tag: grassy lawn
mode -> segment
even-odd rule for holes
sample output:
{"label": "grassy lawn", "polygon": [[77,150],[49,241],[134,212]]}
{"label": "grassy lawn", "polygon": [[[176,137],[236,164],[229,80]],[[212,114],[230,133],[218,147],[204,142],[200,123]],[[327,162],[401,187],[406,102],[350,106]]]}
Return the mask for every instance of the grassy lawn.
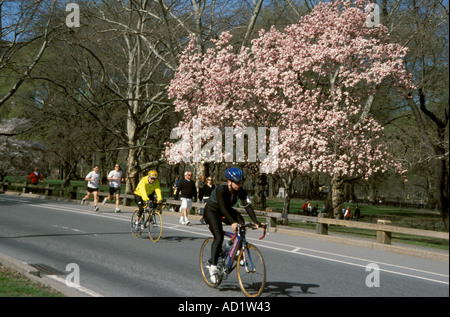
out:
{"label": "grassy lawn", "polygon": [[0,297],[65,297],[62,293],[57,292],[48,287],[45,287],[31,281],[29,279],[13,270],[5,267],[0,264]]}
{"label": "grassy lawn", "polygon": [[[436,211],[420,209],[409,209],[380,205],[365,205],[359,204],[361,212],[360,222],[376,223],[378,219],[383,219],[390,220],[394,226],[446,232],[443,222],[438,212]],[[405,234],[393,233],[392,236],[393,241],[414,245],[435,248],[445,250],[449,250],[449,241],[447,240],[425,237],[407,235]],[[328,231],[338,233],[360,237],[376,239],[376,231],[372,230],[353,228],[348,228],[340,226],[334,226],[330,225]],[[301,207],[305,200],[293,199],[291,202],[290,214],[303,214]],[[283,205],[283,201],[279,199],[275,200],[267,200],[268,207],[275,208],[277,212],[281,212]],[[293,227],[304,228],[314,230],[316,225],[312,223],[298,223],[290,222],[289,225]],[[310,201],[313,207],[316,203],[320,210],[323,205],[323,201]],[[349,206],[354,213],[356,203],[344,203],[345,207]]]}

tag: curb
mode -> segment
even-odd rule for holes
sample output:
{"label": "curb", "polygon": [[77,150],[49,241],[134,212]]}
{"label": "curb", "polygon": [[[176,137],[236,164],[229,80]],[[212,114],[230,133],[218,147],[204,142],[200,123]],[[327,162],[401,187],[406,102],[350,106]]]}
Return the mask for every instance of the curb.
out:
{"label": "curb", "polygon": [[19,260],[13,258],[4,254],[0,253],[0,264],[5,267],[16,271],[27,278],[31,281],[40,285],[48,287],[63,294],[67,297],[90,297],[91,295],[81,291],[75,288],[71,288],[60,282],[50,277],[45,275],[41,275],[41,272],[37,269]]}

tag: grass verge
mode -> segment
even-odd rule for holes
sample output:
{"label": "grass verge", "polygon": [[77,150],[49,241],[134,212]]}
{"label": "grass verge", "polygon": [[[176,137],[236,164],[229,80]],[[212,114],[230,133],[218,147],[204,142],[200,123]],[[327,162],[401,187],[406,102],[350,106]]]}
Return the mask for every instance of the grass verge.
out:
{"label": "grass verge", "polygon": [[8,268],[0,264],[0,297],[65,297],[62,293],[55,291],[49,287],[43,286],[37,283],[32,282],[32,281],[23,275],[14,270]]}

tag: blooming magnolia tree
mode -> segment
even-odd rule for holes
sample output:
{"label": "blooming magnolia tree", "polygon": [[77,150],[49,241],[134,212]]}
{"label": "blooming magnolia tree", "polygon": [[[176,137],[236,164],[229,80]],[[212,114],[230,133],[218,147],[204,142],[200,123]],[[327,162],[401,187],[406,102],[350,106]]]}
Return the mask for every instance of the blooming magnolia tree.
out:
{"label": "blooming magnolia tree", "polygon": [[321,3],[308,15],[282,32],[273,28],[268,31],[262,31],[249,48],[235,55],[230,44],[230,34],[224,33],[204,55],[195,53],[193,41],[181,57],[181,62],[169,91],[177,110],[184,113],[185,119],[179,126],[192,133],[190,125],[193,119],[201,119],[203,126],[230,127],[262,126],[278,128],[278,148],[277,173],[290,180],[297,174],[317,172],[327,173],[332,176],[332,203],[334,216],[338,218],[342,203],[340,189],[343,181],[351,179],[368,178],[376,172],[383,172],[391,168],[402,175],[406,171],[391,157],[383,140],[382,126],[370,116],[370,109],[378,86],[388,81],[398,86],[410,86],[410,78],[405,71],[403,59],[408,50],[400,45],[389,43],[388,31],[382,24],[373,29],[366,26],[368,1],[337,1],[330,3]]}
{"label": "blooming magnolia tree", "polygon": [[27,175],[35,166],[42,165],[45,150],[44,146],[34,141],[28,141],[19,139],[16,136],[21,134],[30,128],[29,120],[17,118],[12,118],[12,119],[0,121],[0,181],[2,181],[7,174],[16,175]]}

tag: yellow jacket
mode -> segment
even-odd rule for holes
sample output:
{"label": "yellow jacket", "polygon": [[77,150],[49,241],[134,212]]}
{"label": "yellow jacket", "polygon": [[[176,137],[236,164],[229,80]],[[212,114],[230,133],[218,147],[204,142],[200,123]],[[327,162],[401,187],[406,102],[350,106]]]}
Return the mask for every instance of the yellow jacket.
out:
{"label": "yellow jacket", "polygon": [[157,197],[157,200],[160,201],[162,200],[162,195],[160,187],[159,179],[155,179],[154,183],[150,184],[148,180],[148,176],[144,176],[140,181],[135,191],[134,192],[135,195],[141,196],[144,201],[150,200],[148,196],[155,192]]}

